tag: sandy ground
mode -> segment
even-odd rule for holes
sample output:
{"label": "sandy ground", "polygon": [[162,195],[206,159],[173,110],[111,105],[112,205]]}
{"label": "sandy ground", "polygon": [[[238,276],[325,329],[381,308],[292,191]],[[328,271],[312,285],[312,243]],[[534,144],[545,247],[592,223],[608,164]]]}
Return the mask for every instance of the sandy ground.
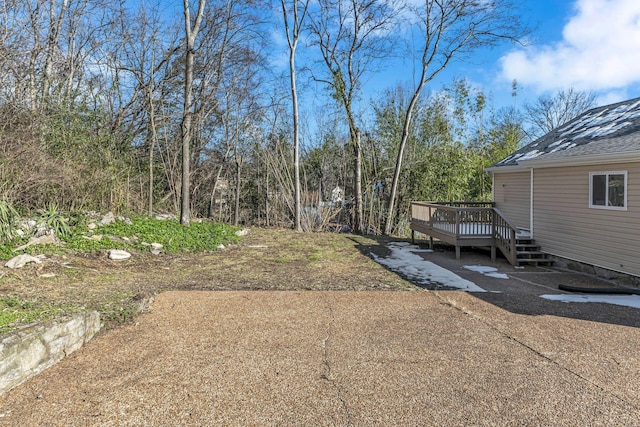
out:
{"label": "sandy ground", "polygon": [[156,299],[150,312],[139,317],[136,323],[103,334],[77,352],[35,378],[0,397],[0,425],[21,426],[87,425],[108,426],[222,425],[461,426],[566,426],[640,426],[639,310],[602,304],[567,304],[543,300],[537,295],[553,290],[553,280],[576,280],[549,270],[517,271],[501,265],[511,275],[509,280],[490,279],[465,269],[445,255],[430,255],[494,292],[479,294],[450,291],[393,292],[376,291],[188,291],[165,292]]}

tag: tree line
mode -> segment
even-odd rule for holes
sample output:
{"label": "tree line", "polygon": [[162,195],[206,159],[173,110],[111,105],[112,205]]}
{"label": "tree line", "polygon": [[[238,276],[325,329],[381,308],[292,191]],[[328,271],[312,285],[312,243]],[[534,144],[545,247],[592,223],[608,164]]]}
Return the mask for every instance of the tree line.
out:
{"label": "tree line", "polygon": [[[0,193],[2,200],[27,213],[53,202],[66,211],[109,211],[151,214],[162,212],[178,214],[186,226],[192,216],[212,218],[216,221],[314,230],[342,226],[369,233],[404,233],[410,200],[489,200],[492,186],[483,170],[541,131],[593,104],[593,94],[567,90],[519,107],[495,109],[490,96],[461,77],[438,89],[428,86],[451,62],[481,48],[520,40],[528,31],[513,1],[428,0],[418,6],[413,2],[366,0],[282,0],[269,3],[246,0],[185,0],[178,5],[157,0],[134,2],[95,0],[2,0],[0,11]],[[403,55],[419,72],[413,83],[396,83],[373,98],[362,91],[366,79],[382,71],[395,55]],[[286,67],[277,61],[286,50]]]}

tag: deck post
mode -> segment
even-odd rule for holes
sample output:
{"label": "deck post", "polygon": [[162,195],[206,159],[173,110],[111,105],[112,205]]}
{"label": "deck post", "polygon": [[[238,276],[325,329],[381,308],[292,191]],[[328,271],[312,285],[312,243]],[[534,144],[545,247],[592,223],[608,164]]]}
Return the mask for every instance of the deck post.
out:
{"label": "deck post", "polygon": [[415,231],[413,230],[411,230],[411,236],[412,244],[415,244]]}
{"label": "deck post", "polygon": [[496,250],[497,228],[497,215],[495,209],[492,209],[491,212],[492,223],[491,232],[492,239],[491,252],[491,257],[492,261],[496,261]]}
{"label": "deck post", "polygon": [[455,249],[456,254],[456,258],[458,261],[461,257],[460,246],[456,244]]}
{"label": "deck post", "polygon": [[429,236],[429,249],[433,250],[433,237],[431,236]]}

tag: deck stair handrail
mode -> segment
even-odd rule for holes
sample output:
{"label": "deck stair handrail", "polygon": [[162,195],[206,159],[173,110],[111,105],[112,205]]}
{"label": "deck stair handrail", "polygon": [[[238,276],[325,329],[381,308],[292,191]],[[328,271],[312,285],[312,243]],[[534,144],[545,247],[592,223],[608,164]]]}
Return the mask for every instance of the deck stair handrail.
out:
{"label": "deck stair handrail", "polygon": [[516,243],[517,229],[495,206],[493,209],[493,235],[497,248],[500,249],[511,265],[517,265],[517,256]]}

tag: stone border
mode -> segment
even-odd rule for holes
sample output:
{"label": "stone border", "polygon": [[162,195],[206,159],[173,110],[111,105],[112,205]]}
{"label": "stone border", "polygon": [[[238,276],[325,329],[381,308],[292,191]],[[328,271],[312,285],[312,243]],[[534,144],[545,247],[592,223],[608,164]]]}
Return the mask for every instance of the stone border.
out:
{"label": "stone border", "polygon": [[91,311],[76,314],[26,327],[3,338],[0,342],[0,395],[8,391],[29,379],[45,369],[53,365],[68,355],[77,350],[90,341],[101,328],[100,314],[96,311]]}
{"label": "stone border", "polygon": [[616,271],[569,259],[553,255],[548,255],[554,262],[554,266],[561,269],[588,274],[611,282],[617,285],[634,288],[640,288],[640,277],[633,276],[629,274]]}

